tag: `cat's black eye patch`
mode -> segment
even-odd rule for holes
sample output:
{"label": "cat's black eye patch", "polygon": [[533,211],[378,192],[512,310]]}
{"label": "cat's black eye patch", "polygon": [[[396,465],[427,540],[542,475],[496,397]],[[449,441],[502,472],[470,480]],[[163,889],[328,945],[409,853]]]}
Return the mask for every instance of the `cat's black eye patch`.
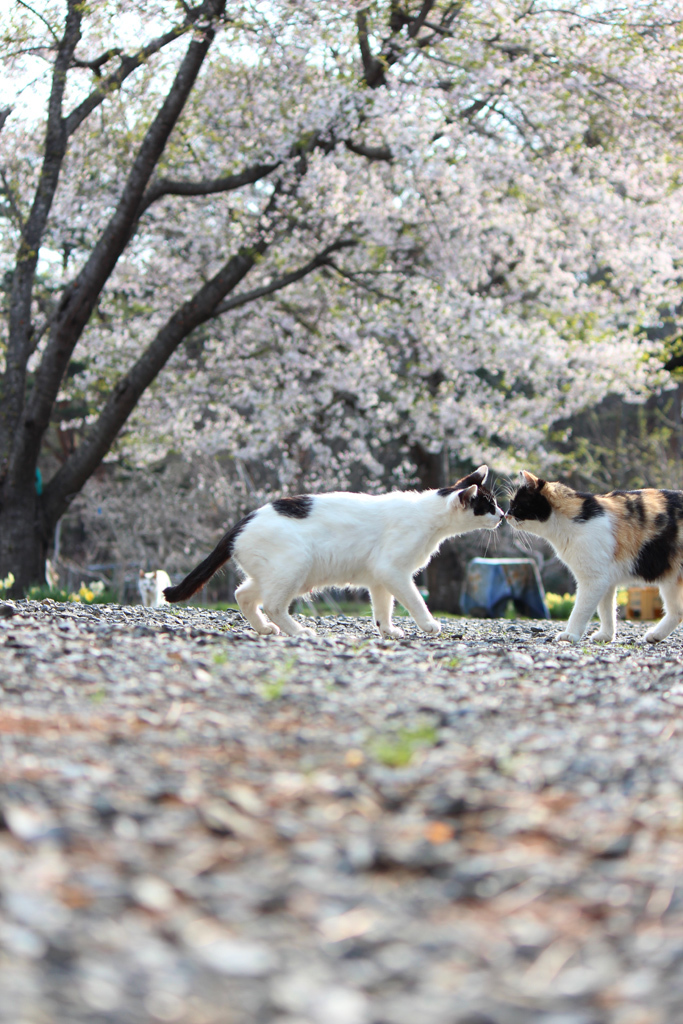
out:
{"label": "cat's black eye patch", "polygon": [[594,495],[577,492],[577,496],[583,499],[581,511],[573,517],[575,522],[585,522],[595,517],[607,514]]}
{"label": "cat's black eye patch", "polygon": [[291,518],[304,519],[310,514],[312,508],[313,500],[312,495],[300,495],[291,497],[276,499],[271,502],[273,508],[280,514]]}
{"label": "cat's black eye patch", "polygon": [[487,492],[485,488],[479,487],[477,493],[470,506],[475,516],[479,516],[489,514],[495,514],[496,508],[495,501],[490,492]]}
{"label": "cat's black eye patch", "polygon": [[[475,516],[479,516],[487,514],[495,514],[496,508],[495,500],[492,492],[482,485],[478,485],[475,497],[468,503]],[[458,484],[448,487],[439,489],[437,493],[441,496],[447,497],[457,490],[462,490],[467,489],[462,486],[463,482],[461,480]],[[477,474],[472,474],[473,478]]]}
{"label": "cat's black eye patch", "polygon": [[550,503],[538,489],[524,486],[519,488],[513,497],[508,512],[509,516],[521,521],[537,521],[544,522],[548,520],[552,511]]}
{"label": "cat's black eye patch", "polygon": [[[473,511],[475,515],[483,515],[489,513],[495,513],[496,509],[496,503],[492,492],[484,486],[478,484],[476,496],[469,502],[469,506]],[[440,496],[447,497],[457,491],[466,489],[462,481],[455,485],[439,489],[437,492]],[[472,474],[473,478],[477,474]],[[470,482],[467,486],[471,486]]]}

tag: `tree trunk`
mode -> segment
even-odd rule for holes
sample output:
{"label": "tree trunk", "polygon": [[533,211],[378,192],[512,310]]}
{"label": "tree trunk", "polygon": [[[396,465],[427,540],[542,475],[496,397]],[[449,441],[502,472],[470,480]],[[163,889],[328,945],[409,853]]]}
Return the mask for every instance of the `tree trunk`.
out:
{"label": "tree trunk", "polygon": [[42,499],[36,494],[34,480],[28,486],[12,490],[5,488],[0,501],[0,580],[5,579],[10,571],[16,579],[8,595],[17,598],[23,597],[29,585],[45,581],[45,563],[49,540],[53,532],[45,522]]}
{"label": "tree trunk", "polygon": [[[460,596],[466,570],[466,561],[457,546],[457,541],[447,540],[442,545],[439,552],[432,558],[425,572],[428,594],[427,605],[432,612],[439,611],[460,614]],[[413,446],[411,453],[415,462],[420,481],[424,489],[437,489],[453,483],[448,478],[448,458],[445,450],[435,453],[429,452],[418,444]]]}
{"label": "tree trunk", "polygon": [[[53,70],[43,164],[31,212],[24,227],[12,281],[6,367],[0,379],[0,580],[11,572],[15,579],[11,594],[21,597],[30,584],[45,581],[45,554],[56,522],[75,494],[70,492],[55,499],[55,487],[43,497],[35,493],[35,473],[43,440],[69,360],[101,292],[135,228],[142,198],[164,151],[168,139],[184,109],[215,34],[215,24],[225,10],[225,0],[206,0],[200,9],[209,22],[192,38],[167,94],[140,145],[114,213],[75,280],[65,288],[52,320],[48,340],[33,379],[29,396],[25,395],[33,329],[31,315],[35,274],[41,247],[66,152],[69,134],[80,122],[80,106],[73,114],[76,120],[64,118],[62,108],[68,71],[81,35],[82,4],[76,0],[68,0],[64,37],[60,40]],[[97,95],[85,108],[94,109],[102,99]],[[44,500],[51,495],[52,506]]]}

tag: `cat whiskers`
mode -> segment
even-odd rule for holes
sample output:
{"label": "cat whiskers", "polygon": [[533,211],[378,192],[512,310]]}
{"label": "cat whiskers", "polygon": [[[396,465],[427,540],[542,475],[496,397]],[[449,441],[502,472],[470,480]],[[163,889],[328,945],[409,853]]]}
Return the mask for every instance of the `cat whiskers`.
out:
{"label": "cat whiskers", "polygon": [[530,554],[532,550],[531,535],[526,532],[515,529],[513,537],[513,544],[519,550]]}
{"label": "cat whiskers", "polygon": [[493,547],[494,552],[498,545],[498,528],[486,531],[486,535],[484,549],[485,556],[488,556],[491,547]]}
{"label": "cat whiskers", "polygon": [[500,485],[500,492],[506,499],[510,500],[517,489],[518,485],[509,477],[501,477],[496,482],[496,486]]}

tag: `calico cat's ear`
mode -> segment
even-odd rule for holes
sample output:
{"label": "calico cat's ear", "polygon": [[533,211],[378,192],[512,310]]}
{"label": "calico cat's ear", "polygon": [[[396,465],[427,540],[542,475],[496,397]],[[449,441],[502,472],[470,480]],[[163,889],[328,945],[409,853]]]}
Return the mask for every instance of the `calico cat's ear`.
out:
{"label": "calico cat's ear", "polygon": [[528,471],[522,470],[520,473],[520,481],[522,486],[527,486],[533,489],[537,487],[539,482],[538,478]]}
{"label": "calico cat's ear", "polygon": [[487,477],[488,473],[488,465],[481,465],[478,469],[459,480],[452,486],[457,489],[464,488],[473,485],[479,485],[483,484]]}
{"label": "calico cat's ear", "polygon": [[467,507],[477,494],[478,484],[474,484],[459,492],[459,499],[462,506]]}

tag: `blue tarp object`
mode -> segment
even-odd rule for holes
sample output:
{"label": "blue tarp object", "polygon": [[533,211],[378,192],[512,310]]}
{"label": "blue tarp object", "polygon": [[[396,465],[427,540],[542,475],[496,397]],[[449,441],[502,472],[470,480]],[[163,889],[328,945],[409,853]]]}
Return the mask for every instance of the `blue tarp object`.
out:
{"label": "blue tarp object", "polygon": [[544,589],[536,563],[532,558],[497,558],[473,558],[468,565],[464,590],[461,599],[462,614],[483,617],[503,617],[508,601],[512,600],[518,613],[534,618],[549,619],[550,614],[545,601]]}

